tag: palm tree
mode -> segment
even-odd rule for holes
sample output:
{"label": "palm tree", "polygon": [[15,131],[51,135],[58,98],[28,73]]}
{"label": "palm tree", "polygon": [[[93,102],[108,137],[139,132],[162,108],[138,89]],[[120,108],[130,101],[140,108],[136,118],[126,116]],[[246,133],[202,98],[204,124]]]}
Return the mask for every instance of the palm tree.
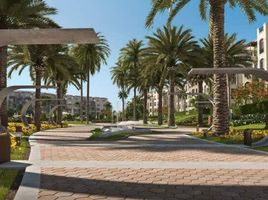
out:
{"label": "palm tree", "polygon": [[[30,75],[36,86],[41,86],[42,77],[43,77],[45,70],[46,70],[51,67],[51,61],[50,61],[55,55],[55,46],[53,45],[30,45],[28,46],[12,46],[9,52],[8,59],[8,64],[11,68],[12,69],[8,72],[10,77],[14,70],[16,70],[20,69],[19,74],[20,75],[25,68],[29,67]],[[41,103],[42,102],[38,101],[35,104],[35,125],[37,129],[37,131],[40,131],[41,125],[40,117],[41,115]],[[35,94],[35,98],[40,100],[41,96],[41,89],[37,87]]]}
{"label": "palm tree", "polygon": [[99,43],[97,44],[81,44],[74,47],[72,51],[73,51],[74,56],[77,58],[78,62],[82,69],[82,71],[86,73],[87,89],[86,113],[87,120],[87,124],[89,124],[89,107],[90,107],[89,103],[90,83],[90,75],[93,75],[100,70],[102,64],[106,64],[107,57],[110,55],[110,49],[106,39],[100,33],[96,33],[99,39]]}
{"label": "palm tree", "polygon": [[189,29],[185,30],[182,26],[179,28],[168,26],[166,26],[162,29],[157,29],[156,33],[153,34],[153,36],[147,36],[148,42],[148,46],[147,50],[152,54],[156,55],[156,64],[163,64],[168,71],[169,87],[169,103],[168,126],[175,126],[175,109],[174,105],[175,85],[175,70],[181,70],[180,66],[185,60],[189,58],[194,51],[196,47],[196,43],[193,38]]}
{"label": "palm tree", "polygon": [[150,49],[146,48],[144,53],[145,55],[144,60],[144,64],[145,68],[143,69],[141,74],[144,76],[144,80],[148,80],[150,82],[149,84],[153,90],[154,88],[158,94],[158,121],[158,125],[162,125],[163,123],[163,101],[162,103],[163,97],[163,89],[166,84],[166,80],[168,75],[168,71],[164,63],[156,63],[157,59],[157,55],[156,55],[152,52],[150,52]]}
{"label": "palm tree", "polygon": [[[79,77],[79,73],[77,73],[78,68],[79,68],[77,63],[74,58],[69,55],[68,52],[68,48],[63,46],[55,46],[54,53],[47,60],[47,62],[49,66],[50,67],[45,70],[44,77],[43,75],[45,85],[52,85],[57,86],[57,98],[59,99],[63,99],[64,93],[67,89],[68,85],[70,85],[70,84],[74,86],[78,89],[80,88]],[[62,123],[62,107],[60,107],[56,110],[58,110],[57,119],[57,123],[61,125]],[[62,101],[58,100],[58,105],[62,104]]]}
{"label": "palm tree", "polygon": [[[268,15],[268,3],[264,0],[254,0],[250,1],[238,0],[201,0],[199,5],[201,18],[205,20],[207,17],[207,11],[210,7],[210,14],[209,18],[210,22],[210,35],[213,41],[213,67],[216,68],[225,67],[224,48],[224,32],[225,10],[225,6],[227,2],[233,8],[239,6],[247,16],[250,22],[256,20],[256,11],[263,15]],[[215,103],[213,115],[213,129],[216,134],[226,134],[229,130],[229,116],[227,94],[227,84],[225,75],[214,75],[214,101]],[[171,22],[178,12],[186,6],[191,0],[152,0],[152,8],[147,18],[146,22],[146,26],[151,26],[154,19],[157,13],[165,11],[170,9],[170,12],[168,22]]]}
{"label": "palm tree", "polygon": [[[42,28],[47,27],[59,27],[47,16],[52,15],[57,13],[56,9],[48,6],[44,0],[0,0],[0,29],[7,29],[14,28],[12,29],[21,28],[27,28],[38,27]],[[0,90],[7,87],[7,46],[0,47]],[[3,103],[1,110],[1,120],[3,125],[7,127],[8,121],[6,103]]]}
{"label": "palm tree", "polygon": [[124,122],[125,118],[125,100],[128,96],[127,85],[128,84],[127,79],[128,79],[126,69],[123,65],[121,61],[119,60],[116,64],[116,66],[111,69],[113,83],[117,85],[118,86],[120,90],[118,96],[122,101],[122,115],[123,113],[122,119]]}
{"label": "palm tree", "polygon": [[133,88],[134,92],[133,107],[133,116],[134,120],[137,120],[136,115],[136,106],[137,90],[139,83],[138,79],[141,68],[141,63],[143,52],[143,43],[144,42],[134,39],[130,41],[129,42],[125,47],[121,49],[120,58],[127,69],[128,83],[128,88],[129,90]]}

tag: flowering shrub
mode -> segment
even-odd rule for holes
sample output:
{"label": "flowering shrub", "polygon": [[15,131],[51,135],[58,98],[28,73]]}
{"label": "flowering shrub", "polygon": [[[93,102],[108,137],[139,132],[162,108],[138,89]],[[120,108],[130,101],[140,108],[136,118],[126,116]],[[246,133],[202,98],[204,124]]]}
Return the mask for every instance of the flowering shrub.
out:
{"label": "flowering shrub", "polygon": [[[16,132],[16,126],[20,126],[22,127],[22,131],[24,136],[29,136],[33,134],[35,131],[36,133],[36,128],[34,124],[29,124],[29,126],[27,127],[22,123],[10,123],[9,122],[8,127],[9,132],[14,133]],[[42,131],[45,130],[58,128],[62,127],[59,125],[55,125],[46,123],[42,123],[44,124],[41,124],[41,129]],[[68,126],[67,124],[63,124],[63,127],[67,127]]]}
{"label": "flowering shrub", "polygon": [[[237,130],[233,129],[235,130],[230,130],[229,134],[221,135],[217,137],[222,141],[231,141],[234,143],[239,143],[243,142],[244,138],[244,130]],[[262,139],[266,136],[268,136],[268,130],[253,130],[252,135],[253,140],[254,142]],[[193,132],[192,135],[198,137],[203,137],[204,135],[204,133],[202,132]],[[207,137],[216,137],[212,132],[208,132],[207,135]]]}
{"label": "flowering shrub", "polygon": [[238,126],[251,124],[262,123],[265,121],[265,115],[263,114],[249,114],[247,115],[243,115],[236,120],[233,120],[232,125],[234,126]]}
{"label": "flowering shrub", "polygon": [[14,150],[16,148],[17,144],[16,139],[15,138],[11,138],[11,146],[10,144],[11,150]]}

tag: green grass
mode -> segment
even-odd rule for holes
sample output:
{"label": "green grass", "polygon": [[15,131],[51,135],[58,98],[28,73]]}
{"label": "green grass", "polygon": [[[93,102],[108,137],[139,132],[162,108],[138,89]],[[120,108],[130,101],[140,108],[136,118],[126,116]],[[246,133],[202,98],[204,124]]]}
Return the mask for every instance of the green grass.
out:
{"label": "green grass", "polygon": [[73,124],[77,125],[82,124],[80,125],[85,124],[86,124],[85,120],[84,122],[78,121],[65,121],[66,124]]}
{"label": "green grass", "polygon": [[28,142],[27,143],[26,139],[22,139],[21,144],[20,146],[16,147],[16,149],[14,150],[12,150],[11,155],[11,159],[14,160],[23,160],[27,159],[26,157],[28,153],[30,150],[30,148]]}
{"label": "green grass", "polygon": [[235,127],[231,127],[231,129],[237,130],[252,129],[264,129],[265,128],[265,124],[264,123],[261,123],[257,124],[252,124],[240,126]]}
{"label": "green grass", "polygon": [[268,146],[264,147],[257,147],[254,149],[258,150],[268,152]]}
{"label": "green grass", "polygon": [[[5,200],[8,193],[12,185],[18,174],[18,171],[16,170],[2,169],[4,170],[0,170],[0,200]],[[14,160],[22,160],[27,159],[27,154],[29,153],[30,149],[30,148],[27,141],[24,139],[22,139],[21,144],[20,146],[16,147],[16,149],[11,151],[11,159]]]}
{"label": "green grass", "polygon": [[203,139],[210,141],[221,143],[226,144],[243,144],[244,141],[241,139],[228,139],[217,137],[197,137]]}
{"label": "green grass", "polygon": [[192,119],[197,117],[197,112],[195,111],[190,111],[188,115],[186,112],[177,112],[175,115],[175,119],[177,123],[181,123]]}
{"label": "green grass", "polygon": [[18,171],[16,170],[10,170],[6,169],[2,170],[0,168],[0,200],[5,200],[8,193],[14,181],[15,180],[18,173]]}

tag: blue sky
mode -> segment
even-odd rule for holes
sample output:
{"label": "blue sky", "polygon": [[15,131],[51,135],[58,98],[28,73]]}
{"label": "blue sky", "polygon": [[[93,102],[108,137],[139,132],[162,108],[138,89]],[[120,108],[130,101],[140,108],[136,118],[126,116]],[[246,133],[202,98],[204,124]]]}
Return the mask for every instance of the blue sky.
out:
{"label": "blue sky", "polygon": [[[159,15],[156,19],[154,26],[151,30],[147,30],[144,25],[145,19],[150,9],[150,0],[63,0],[46,0],[49,5],[58,8],[58,15],[51,17],[64,28],[83,28],[90,27],[94,28],[96,32],[100,32],[105,36],[109,43],[111,50],[111,56],[109,57],[107,66],[103,66],[100,72],[91,78],[90,96],[94,96],[107,97],[113,104],[117,108],[120,104],[117,95],[118,91],[117,87],[112,84],[110,72],[110,68],[113,66],[117,59],[119,51],[128,41],[134,38],[140,39],[144,39],[145,36],[151,34],[155,28],[163,26],[166,20],[166,15]],[[264,22],[268,22],[268,17],[258,16],[256,22],[249,24],[246,18],[240,10],[238,9],[231,10],[227,8],[226,15],[226,32],[233,33],[238,33],[239,39],[245,39],[249,41],[255,40],[256,36],[256,29],[261,26]],[[192,29],[194,36],[198,39],[207,36],[208,30],[208,24],[200,19],[198,11],[197,0],[193,0],[176,18],[173,23],[173,24],[178,26],[183,25],[187,28]],[[27,69],[21,76],[19,76],[15,73],[8,81],[8,85],[25,84],[31,84]],[[69,87],[68,94],[79,95],[79,92],[73,87]]]}

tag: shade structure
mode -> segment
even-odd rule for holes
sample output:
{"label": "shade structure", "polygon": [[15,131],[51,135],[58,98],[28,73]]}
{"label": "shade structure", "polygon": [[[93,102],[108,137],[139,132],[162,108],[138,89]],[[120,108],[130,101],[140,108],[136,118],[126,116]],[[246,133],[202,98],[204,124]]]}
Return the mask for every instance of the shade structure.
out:
{"label": "shade structure", "polygon": [[96,32],[91,28],[68,29],[53,28],[55,29],[4,29],[0,30],[0,46],[13,45],[38,45],[45,44],[43,45],[56,44],[95,44],[99,42]]}
{"label": "shade structure", "polygon": [[218,69],[212,68],[197,68],[190,70],[191,71],[187,74],[190,76],[197,75],[202,75],[221,74],[230,74],[228,75],[234,74],[238,74],[253,75],[263,80],[268,81],[268,72],[264,70],[255,68],[216,68]]}

